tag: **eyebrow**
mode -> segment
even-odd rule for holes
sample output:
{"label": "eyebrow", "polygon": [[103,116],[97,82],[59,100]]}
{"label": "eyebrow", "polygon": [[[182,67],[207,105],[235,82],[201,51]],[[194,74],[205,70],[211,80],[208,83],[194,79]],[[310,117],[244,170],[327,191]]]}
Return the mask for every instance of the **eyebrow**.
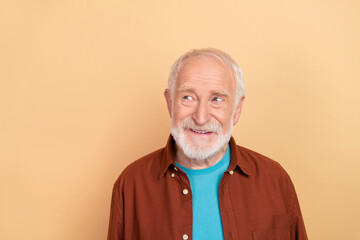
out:
{"label": "eyebrow", "polygon": [[217,90],[216,92],[215,90],[213,94],[216,95],[218,95],[226,97],[230,97],[230,94],[229,93],[225,91],[221,91]]}
{"label": "eyebrow", "polygon": [[[218,95],[226,97],[230,97],[230,94],[226,91],[216,90],[211,93],[214,95]],[[193,87],[187,86],[186,86],[179,88],[178,91],[181,92],[187,91],[191,92],[195,92],[195,89]]]}
{"label": "eyebrow", "polygon": [[192,87],[186,86],[184,87],[182,87],[178,89],[179,92],[188,91],[196,92],[194,91],[196,90]]}

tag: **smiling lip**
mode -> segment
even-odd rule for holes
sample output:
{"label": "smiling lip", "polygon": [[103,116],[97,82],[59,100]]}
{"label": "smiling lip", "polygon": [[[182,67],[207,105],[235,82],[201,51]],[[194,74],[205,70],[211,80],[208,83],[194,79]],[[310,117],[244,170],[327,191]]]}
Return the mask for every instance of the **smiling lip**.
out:
{"label": "smiling lip", "polygon": [[203,135],[210,135],[214,132],[204,130],[200,130],[190,129],[191,131],[192,132],[196,134]]}

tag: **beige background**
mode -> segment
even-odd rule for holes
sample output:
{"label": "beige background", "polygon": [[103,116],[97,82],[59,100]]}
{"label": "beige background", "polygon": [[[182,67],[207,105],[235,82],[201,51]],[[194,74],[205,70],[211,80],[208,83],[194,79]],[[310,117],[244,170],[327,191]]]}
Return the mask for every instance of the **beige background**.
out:
{"label": "beige background", "polygon": [[117,0],[65,1],[1,1],[0,11],[0,239],[7,240],[21,239],[48,240],[98,240],[106,238],[112,184],[125,166],[139,157],[164,145],[169,133],[170,122],[162,94],[166,84],[170,66],[179,55],[192,48],[213,47],[223,49],[235,58],[244,71],[246,88],[246,99],[243,113],[234,133],[238,143],[270,157],[281,163],[292,177],[297,190],[310,239],[321,240],[359,239],[360,161],[360,6],[358,1],[249,1],[235,0],[215,1],[203,0],[121,1]]}

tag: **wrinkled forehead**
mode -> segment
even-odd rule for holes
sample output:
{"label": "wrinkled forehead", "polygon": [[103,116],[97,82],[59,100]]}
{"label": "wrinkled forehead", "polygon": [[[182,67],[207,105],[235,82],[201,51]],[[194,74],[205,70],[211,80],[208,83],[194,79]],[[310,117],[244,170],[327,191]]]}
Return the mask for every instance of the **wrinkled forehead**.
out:
{"label": "wrinkled forehead", "polygon": [[200,62],[213,61],[217,63],[232,72],[233,72],[232,68],[230,63],[229,63],[224,59],[219,56],[216,55],[206,54],[203,53],[202,55],[197,55],[189,56],[183,60],[182,64],[180,68],[180,72],[184,65],[188,64],[192,62]]}
{"label": "wrinkled forehead", "polygon": [[179,86],[182,79],[190,76],[194,76],[198,75],[206,78],[207,76],[210,78],[217,77],[223,81],[228,82],[235,87],[236,85],[236,80],[234,75],[233,70],[229,64],[225,61],[215,56],[207,55],[195,55],[197,56],[192,56],[185,59],[184,60],[180,68],[175,85]]}

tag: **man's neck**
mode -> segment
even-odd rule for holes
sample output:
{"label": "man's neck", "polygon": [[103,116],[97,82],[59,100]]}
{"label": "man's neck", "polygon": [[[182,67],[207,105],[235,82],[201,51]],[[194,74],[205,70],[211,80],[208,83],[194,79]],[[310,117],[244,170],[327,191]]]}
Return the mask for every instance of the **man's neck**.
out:
{"label": "man's neck", "polygon": [[228,145],[229,144],[225,144],[221,150],[211,157],[206,159],[199,160],[190,158],[185,155],[182,149],[177,146],[176,147],[176,154],[175,159],[176,163],[177,163],[184,167],[192,169],[204,169],[212,166],[219,162],[222,159],[226,152]]}

